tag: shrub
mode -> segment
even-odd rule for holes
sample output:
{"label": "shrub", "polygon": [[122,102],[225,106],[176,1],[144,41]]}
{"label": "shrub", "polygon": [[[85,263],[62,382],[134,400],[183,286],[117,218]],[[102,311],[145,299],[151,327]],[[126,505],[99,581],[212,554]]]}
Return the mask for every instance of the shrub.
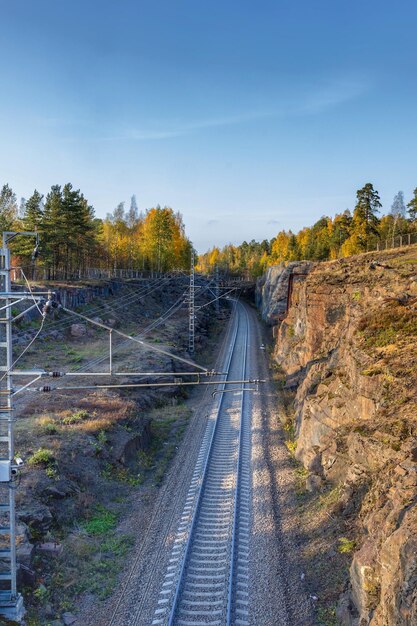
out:
{"label": "shrub", "polygon": [[90,417],[89,413],[85,410],[80,410],[62,419],[62,423],[66,425],[72,425],[80,422]]}
{"label": "shrub", "polygon": [[42,416],[38,421],[41,430],[46,434],[55,434],[58,430],[57,424],[53,418],[49,416]]}
{"label": "shrub", "polygon": [[29,465],[41,465],[48,466],[54,462],[54,456],[52,451],[48,449],[44,448],[39,448],[32,456],[28,461]]}
{"label": "shrub", "polygon": [[285,443],[286,446],[290,453],[293,455],[295,454],[297,446],[297,442],[295,441],[287,440]]}
{"label": "shrub", "polygon": [[356,543],[354,540],[349,540],[349,539],[345,537],[341,537],[340,539],[339,537],[339,544],[338,551],[343,554],[348,554],[352,552],[355,549]]}

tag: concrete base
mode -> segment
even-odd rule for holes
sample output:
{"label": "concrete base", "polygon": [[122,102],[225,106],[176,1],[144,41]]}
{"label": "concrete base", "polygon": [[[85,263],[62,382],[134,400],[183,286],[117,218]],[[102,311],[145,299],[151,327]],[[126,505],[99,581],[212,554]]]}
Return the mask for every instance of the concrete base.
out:
{"label": "concrete base", "polygon": [[0,599],[0,617],[1,617],[17,624],[22,624],[23,619],[26,612],[23,603],[23,598],[19,593],[15,601],[7,601]]}

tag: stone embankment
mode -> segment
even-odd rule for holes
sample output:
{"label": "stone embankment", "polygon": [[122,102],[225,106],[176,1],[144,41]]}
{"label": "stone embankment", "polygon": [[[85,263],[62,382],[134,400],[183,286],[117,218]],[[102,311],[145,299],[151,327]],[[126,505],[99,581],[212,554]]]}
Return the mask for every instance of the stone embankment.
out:
{"label": "stone embankment", "polygon": [[[337,621],[347,626],[411,626],[417,624],[417,423],[416,400],[417,368],[417,249],[413,248],[376,255],[372,253],[325,263],[291,263],[270,268],[264,280],[259,282],[257,297],[263,319],[275,327],[273,359],[286,375],[286,387],[294,389],[294,454],[308,472],[307,489],[323,492],[332,487],[338,495],[331,516],[340,520],[341,527],[354,529],[355,539],[346,587],[340,595],[337,608]],[[305,276],[290,278],[292,273]]]}

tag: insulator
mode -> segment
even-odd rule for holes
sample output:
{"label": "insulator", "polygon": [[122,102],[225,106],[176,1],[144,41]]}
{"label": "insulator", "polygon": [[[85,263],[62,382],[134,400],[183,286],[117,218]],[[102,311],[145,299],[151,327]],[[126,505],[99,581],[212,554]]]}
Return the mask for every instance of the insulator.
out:
{"label": "insulator", "polygon": [[32,253],[32,261],[36,260],[36,259],[39,255],[39,248],[38,244],[37,244],[34,249]]}
{"label": "insulator", "polygon": [[45,392],[49,392],[51,391],[51,387],[49,386],[44,386],[40,388],[40,391]]}
{"label": "insulator", "polygon": [[43,307],[42,311],[44,315],[48,314],[51,311],[52,307],[52,301],[50,300],[48,300]]}
{"label": "insulator", "polygon": [[51,371],[49,375],[54,378],[58,378],[63,376],[63,373],[58,371],[53,371],[52,373]]}

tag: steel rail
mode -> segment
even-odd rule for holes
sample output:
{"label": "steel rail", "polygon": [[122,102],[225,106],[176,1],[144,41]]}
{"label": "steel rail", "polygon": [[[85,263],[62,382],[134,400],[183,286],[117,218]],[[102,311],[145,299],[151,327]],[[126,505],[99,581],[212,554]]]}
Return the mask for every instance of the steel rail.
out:
{"label": "steel rail", "polygon": [[[129,574],[122,591],[119,596],[116,606],[113,610],[111,618],[108,626],[115,626],[115,620],[119,610],[123,603],[124,595],[127,591],[129,582],[133,579],[134,568],[140,560],[143,554],[144,548],[144,543],[141,548],[135,559],[134,564]],[[234,329],[234,325],[235,321],[232,317],[227,327],[226,335],[223,339],[220,354],[217,358],[216,362],[223,370],[224,360],[227,355],[219,356],[226,352],[226,347],[232,336]],[[153,577],[149,576],[148,580],[144,587],[144,591],[138,604],[135,620],[133,626],[137,625],[148,597]],[[171,513],[169,523],[166,528],[164,536],[160,537],[160,541],[155,558],[157,562],[161,557],[163,549],[169,535],[170,529],[175,517],[174,509]],[[154,511],[149,526],[151,528],[158,517],[162,515],[161,509],[157,506]],[[168,481],[165,481],[162,493],[166,492],[168,488]],[[205,395],[209,388],[206,386]],[[220,373],[226,375],[225,371]]]}
{"label": "steel rail", "polygon": [[[168,620],[165,626],[174,626],[177,622],[182,624],[180,603],[186,605],[194,605],[198,602],[203,606],[208,603],[203,600],[194,601],[192,593],[197,597],[202,592],[186,592],[187,585],[194,586],[193,578],[194,574],[190,574],[190,579],[187,583],[186,571],[189,566],[195,568],[192,564],[192,550],[199,549],[198,544],[202,544],[206,540],[201,539],[196,543],[196,539],[201,531],[197,532],[199,524],[205,495],[206,495],[205,506],[210,505],[211,496],[206,494],[206,488],[210,491],[214,488],[209,486],[209,475],[213,468],[213,458],[215,448],[217,455],[225,443],[225,439],[215,441],[222,419],[223,399],[226,385],[228,381],[224,381],[222,390],[218,390],[222,395],[217,409],[214,427],[201,476],[201,481],[188,533],[189,532],[182,559]],[[239,410],[239,430],[237,442],[233,445],[237,453],[237,459],[233,462],[235,479],[234,492],[229,500],[232,511],[232,530],[228,540],[229,550],[229,566],[227,590],[224,598],[225,602],[227,626],[232,623],[235,565],[238,560],[236,549],[238,545],[239,507],[240,495],[239,482],[241,474],[244,416],[244,399],[245,393],[244,380],[236,381],[242,385],[233,391],[241,391],[241,398]],[[236,350],[238,333],[242,326],[242,312],[237,318],[236,329],[228,356],[227,370],[229,376],[231,363]],[[249,328],[249,322],[246,310],[242,307],[246,325],[243,344],[242,375],[243,380],[246,372],[247,352]],[[196,610],[195,619],[200,622],[203,617]],[[182,599],[184,590],[191,600]],[[235,310],[242,305],[236,303]],[[185,614],[193,610],[186,608]],[[222,566],[218,567],[220,574]]]}
{"label": "steel rail", "polygon": [[[192,543],[195,528],[201,503],[205,485],[207,478],[207,471],[212,454],[215,437],[218,428],[220,412],[222,408],[224,395],[221,395],[216,414],[215,421],[211,437],[208,451],[204,465],[202,474],[202,478],[199,489],[197,499],[186,545],[173,600],[167,624],[167,626],[173,626],[179,600],[188,557]],[[236,315],[236,324],[230,349],[228,355],[225,369],[229,372],[232,359],[236,343],[239,327],[239,317]],[[222,386],[225,386],[223,382]]]}
{"label": "steel rail", "polygon": [[[238,452],[238,456],[236,472],[236,481],[233,526],[230,556],[229,582],[227,606],[226,626],[231,626],[232,622],[233,601],[235,578],[235,565],[238,557],[235,555],[236,547],[236,540],[238,533],[239,516],[240,482],[242,455],[244,419],[245,397],[245,390],[242,385],[241,393],[240,414],[241,414],[240,421]],[[249,318],[246,309],[242,307],[245,314],[247,332],[245,336],[244,351],[244,355],[242,367],[242,378],[245,378],[246,373],[247,351],[249,328]],[[239,302],[237,306],[242,306]]]}

